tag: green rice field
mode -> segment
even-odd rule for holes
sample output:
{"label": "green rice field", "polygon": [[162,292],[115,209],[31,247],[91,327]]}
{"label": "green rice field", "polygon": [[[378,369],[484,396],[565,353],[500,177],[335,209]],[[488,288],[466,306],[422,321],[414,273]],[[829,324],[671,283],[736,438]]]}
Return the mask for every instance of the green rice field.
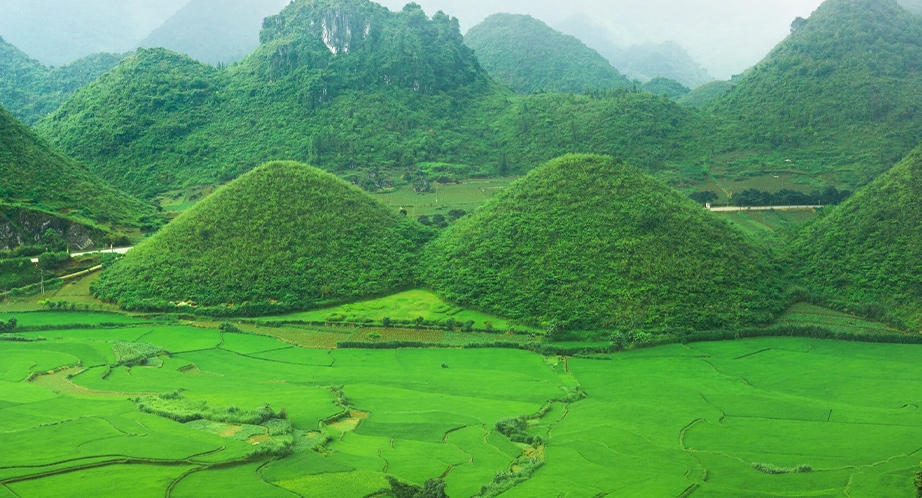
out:
{"label": "green rice field", "polygon": [[499,331],[515,330],[524,331],[537,330],[530,327],[512,322],[506,319],[462,308],[447,302],[427,290],[416,289],[380,298],[333,307],[289,314],[263,319],[268,322],[288,321],[317,322],[362,323],[381,324],[385,317],[397,322],[407,325],[413,324],[418,318],[422,318],[427,324],[441,325],[451,318],[460,325],[469,321],[473,321],[473,327],[479,330],[488,329]]}
{"label": "green rice field", "polygon": [[[66,329],[13,333],[20,342],[0,342],[0,496],[226,496],[355,497],[388,496],[386,475],[420,486],[429,478],[443,478],[448,496],[557,497],[913,497],[912,477],[922,459],[922,346],[849,343],[796,338],[773,338],[663,346],[582,358],[549,357],[514,349],[338,349],[328,346],[303,347],[272,337],[171,324],[102,321],[106,314],[43,313],[15,315],[23,322],[67,325]],[[818,320],[865,328],[848,317],[801,304],[784,318],[796,322]],[[520,418],[520,429],[499,431],[496,423]],[[303,336],[331,332],[304,328]]]}
{"label": "green rice field", "polygon": [[433,185],[433,192],[423,193],[414,192],[411,185],[402,186],[395,190],[390,192],[371,194],[376,198],[384,203],[397,209],[405,209],[410,217],[416,218],[423,215],[430,216],[436,214],[447,215],[450,210],[463,210],[470,212],[481,203],[504,189],[517,178],[510,177],[506,178],[474,179],[465,180],[461,183],[445,185]]}

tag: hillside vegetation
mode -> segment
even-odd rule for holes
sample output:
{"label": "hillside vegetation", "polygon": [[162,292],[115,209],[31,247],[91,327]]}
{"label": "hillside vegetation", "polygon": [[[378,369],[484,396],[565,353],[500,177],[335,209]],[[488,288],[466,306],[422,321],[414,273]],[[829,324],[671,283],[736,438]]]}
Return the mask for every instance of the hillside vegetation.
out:
{"label": "hillside vegetation", "polygon": [[523,172],[567,152],[589,151],[617,155],[649,171],[699,162],[707,140],[701,119],[662,97],[623,90],[576,96],[555,94],[520,96],[491,81],[469,48],[463,45],[457,20],[439,13],[430,18],[412,4],[397,14],[365,0],[297,2],[265,21],[261,46],[249,57],[223,71],[166,50],[140,50],[108,74],[76,94],[55,113],[35,126],[40,134],[122,188],[146,197],[184,186],[225,182],[269,160],[294,159],[328,170],[372,191],[429,177],[425,164],[439,163],[461,172],[463,177]]}
{"label": "hillside vegetation", "polygon": [[490,75],[519,93],[528,94],[540,91],[581,93],[590,90],[615,88],[631,86],[631,82],[617,71],[606,59],[574,37],[556,31],[541,21],[527,15],[503,14],[494,14],[469,30],[464,38],[465,44],[474,50],[480,62]]}
{"label": "hillside vegetation", "polygon": [[801,235],[795,250],[795,259],[801,267],[800,275],[804,284],[813,291],[838,300],[880,308],[912,327],[922,328],[922,221],[922,148],[918,148],[893,169],[857,193],[827,216],[806,228]]}
{"label": "hillside vegetation", "polygon": [[792,159],[794,169],[854,184],[866,183],[895,164],[922,140],[922,18],[903,10],[895,0],[827,0],[763,61],[745,74],[731,91],[708,108],[727,119],[729,127],[725,147],[735,150],[760,150],[774,154],[774,160]]}
{"label": "hillside vegetation", "polygon": [[102,53],[91,55],[57,68],[48,67],[33,59],[0,37],[0,105],[4,106],[16,117],[27,124],[32,124],[53,111],[79,89],[117,65],[124,55]]}
{"label": "hillside vegetation", "polygon": [[67,218],[112,229],[119,229],[129,227],[152,229],[160,224],[153,207],[116,190],[81,165],[51,149],[25,126],[0,107],[0,203],[47,212],[65,214]]}
{"label": "hillside vegetation", "polygon": [[749,243],[740,233],[667,186],[618,161],[604,156],[570,155],[536,169],[446,230],[427,251],[425,282],[446,298],[462,305],[548,327],[549,331],[571,328],[610,329],[709,329],[741,324],[765,323],[785,308],[777,271],[765,252]]}
{"label": "hillside vegetation", "polygon": [[182,302],[219,314],[254,314],[286,310],[380,294],[411,286],[415,281],[420,246],[431,236],[429,230],[399,214],[334,176],[311,167],[291,162],[275,162],[264,165],[227,185],[166,226],[103,273],[93,290],[102,299],[117,302],[127,309],[169,309]]}

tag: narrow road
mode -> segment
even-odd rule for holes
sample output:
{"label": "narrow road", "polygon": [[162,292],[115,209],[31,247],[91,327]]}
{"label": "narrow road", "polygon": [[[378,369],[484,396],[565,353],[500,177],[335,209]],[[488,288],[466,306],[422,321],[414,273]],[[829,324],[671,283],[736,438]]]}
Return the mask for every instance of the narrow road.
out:
{"label": "narrow road", "polygon": [[802,206],[739,206],[717,207],[708,208],[712,212],[731,212],[754,211],[784,211],[820,209],[826,207],[823,205],[806,205]]}
{"label": "narrow road", "polygon": [[[134,248],[132,247],[124,247],[122,248],[106,249],[75,253],[70,253],[71,257],[84,256],[84,255],[95,254],[99,253],[100,254],[107,253],[124,254]],[[36,258],[31,258],[31,263],[38,263],[40,259]]]}

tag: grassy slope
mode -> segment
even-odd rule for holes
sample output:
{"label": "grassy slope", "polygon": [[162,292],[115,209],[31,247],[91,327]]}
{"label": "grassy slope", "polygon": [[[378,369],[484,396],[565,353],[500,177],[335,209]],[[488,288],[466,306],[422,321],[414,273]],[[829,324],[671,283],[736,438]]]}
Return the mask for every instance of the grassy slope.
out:
{"label": "grassy slope", "polygon": [[919,303],[922,296],[922,204],[922,147],[914,151],[892,170],[856,194],[825,217],[806,228],[799,238],[795,251],[795,260],[802,265],[800,275],[805,285],[817,292],[853,302],[869,304],[878,303],[902,316],[911,326],[922,327],[922,307]]}
{"label": "grassy slope", "polygon": [[69,217],[79,221],[92,222],[109,228],[151,226],[156,224],[153,207],[115,190],[99,177],[87,171],[85,167],[54,151],[5,110],[0,107],[0,199],[23,207],[53,212],[69,212]]}
{"label": "grassy slope", "polygon": [[793,158],[793,168],[856,184],[864,184],[896,163],[922,140],[922,63],[922,19],[901,9],[894,0],[827,0],[805,24],[771,52],[766,59],[748,72],[731,91],[707,108],[726,118],[728,125],[724,147],[735,150],[753,149],[771,153],[781,161]]}
{"label": "grassy slope", "polygon": [[577,39],[554,30],[541,21],[526,15],[494,14],[469,30],[465,36],[465,44],[473,49],[484,68],[496,79],[519,93],[528,94],[540,91],[581,93],[587,90],[627,87],[631,83],[603,57]]}
{"label": "grassy slope", "polygon": [[556,322],[563,327],[606,329],[621,327],[637,328],[684,327],[703,329],[741,323],[762,323],[783,309],[777,275],[766,253],[746,241],[739,233],[666,186],[619,162],[601,156],[567,156],[540,167],[487,202],[444,232],[427,253],[426,283],[450,301],[533,323]]}
{"label": "grassy slope", "polygon": [[264,165],[219,190],[181,216],[104,273],[95,287],[96,295],[131,308],[169,307],[169,302],[191,301],[202,306],[233,306],[240,313],[263,313],[270,309],[283,310],[380,294],[414,284],[419,247],[431,235],[420,224],[406,219],[364,193],[327,173],[296,163],[275,162]]}

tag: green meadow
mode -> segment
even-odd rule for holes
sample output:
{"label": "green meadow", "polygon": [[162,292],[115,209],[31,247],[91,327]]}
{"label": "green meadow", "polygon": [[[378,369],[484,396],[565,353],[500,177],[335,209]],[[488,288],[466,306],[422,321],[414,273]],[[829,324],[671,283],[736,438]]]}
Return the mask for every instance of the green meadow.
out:
{"label": "green meadow", "polygon": [[[273,337],[135,319],[96,313],[40,312],[16,314],[21,323],[63,328],[1,335],[0,353],[0,496],[57,496],[65,489],[73,496],[122,496],[129,481],[133,496],[260,496],[345,497],[390,496],[387,475],[420,486],[429,478],[443,478],[448,496],[557,497],[638,496],[764,497],[801,496],[901,497],[913,494],[912,477],[922,457],[922,370],[920,346],[837,342],[800,338],[770,338],[667,346],[580,357],[550,357],[515,349],[363,349],[307,348]],[[817,323],[865,332],[874,325],[808,305],[798,305],[782,320]],[[300,336],[331,334],[334,328],[304,328]]]}

